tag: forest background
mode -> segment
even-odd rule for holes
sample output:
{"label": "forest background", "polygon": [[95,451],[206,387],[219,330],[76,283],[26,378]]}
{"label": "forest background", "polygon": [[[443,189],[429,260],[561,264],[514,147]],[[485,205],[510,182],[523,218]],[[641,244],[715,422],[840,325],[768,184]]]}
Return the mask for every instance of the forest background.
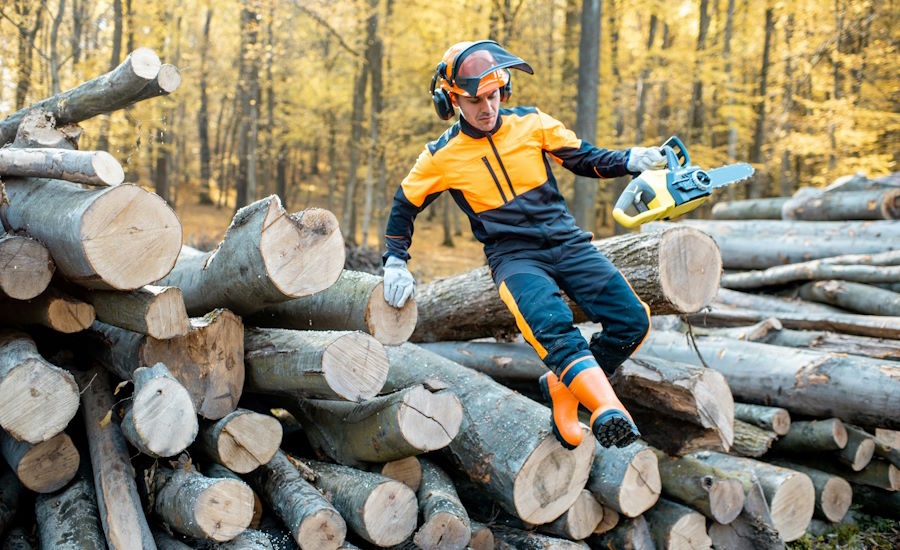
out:
{"label": "forest background", "polygon": [[[897,1],[800,0],[792,2],[733,0],[458,0],[454,2],[374,0],[176,0],[145,2],[130,0],[4,0],[0,6],[0,117],[111,70],[134,48],[146,46],[180,69],[184,82],[174,94],[86,122],[80,148],[109,150],[126,168],[126,180],[153,189],[173,206],[184,224],[186,243],[210,249],[222,236],[236,208],[275,192],[292,212],[312,205],[328,208],[340,218],[345,239],[377,254],[383,249],[383,229],[394,191],[426,143],[438,137],[449,124],[436,118],[427,91],[434,68],[450,43],[491,37],[532,64],[535,76],[514,72],[511,105],[534,105],[556,117],[590,142],[609,148],[659,144],[674,133],[684,139],[695,163],[708,168],[732,161],[749,161],[758,169],[753,181],[719,192],[718,199],[787,195],[802,186],[823,185],[839,176],[862,171],[873,177],[897,170],[900,140],[900,5]],[[411,267],[423,280],[483,264],[481,251],[449,196],[443,196],[418,218]],[[602,237],[622,230],[611,221],[610,205],[627,181],[582,180],[559,168],[555,175],[580,225]]]}

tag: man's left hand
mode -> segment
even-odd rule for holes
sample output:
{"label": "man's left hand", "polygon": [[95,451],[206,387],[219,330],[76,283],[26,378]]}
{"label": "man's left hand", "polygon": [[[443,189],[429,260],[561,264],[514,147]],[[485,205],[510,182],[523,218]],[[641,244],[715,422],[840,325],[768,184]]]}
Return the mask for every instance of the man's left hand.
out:
{"label": "man's left hand", "polygon": [[629,156],[626,167],[628,171],[638,173],[648,170],[656,170],[665,168],[666,164],[666,157],[658,147],[631,147]]}

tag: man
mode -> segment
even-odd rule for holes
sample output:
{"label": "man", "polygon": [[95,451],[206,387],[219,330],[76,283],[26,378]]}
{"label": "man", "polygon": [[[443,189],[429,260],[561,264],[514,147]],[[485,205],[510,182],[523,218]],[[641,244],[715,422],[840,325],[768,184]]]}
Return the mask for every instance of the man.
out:
{"label": "man", "polygon": [[[510,95],[510,72],[512,68],[533,74],[531,66],[491,41],[457,43],[446,52],[432,79],[431,90],[437,114],[447,120],[458,106],[462,118],[422,152],[395,195],[386,230],[387,251],[384,255],[385,298],[393,307],[401,307],[413,292],[415,282],[406,267],[415,216],[446,190],[467,215],[474,235],[481,242],[501,298],[511,311],[525,340],[532,345],[550,370],[539,382],[551,405],[554,434],[565,447],[573,449],[584,439],[577,415],[579,402],[592,412],[590,428],[602,446],[628,445],[640,434],[606,378],[643,342],[649,328],[649,310],[614,266],[590,244],[592,236],[576,227],[550,169],[551,160],[582,176],[610,178],[664,166],[665,160],[659,149],[635,147],[621,152],[601,149],[579,139],[560,122],[532,107],[498,108]],[[602,323],[603,331],[593,335],[590,346],[573,325],[573,316],[560,291],[569,295],[592,321]]]}

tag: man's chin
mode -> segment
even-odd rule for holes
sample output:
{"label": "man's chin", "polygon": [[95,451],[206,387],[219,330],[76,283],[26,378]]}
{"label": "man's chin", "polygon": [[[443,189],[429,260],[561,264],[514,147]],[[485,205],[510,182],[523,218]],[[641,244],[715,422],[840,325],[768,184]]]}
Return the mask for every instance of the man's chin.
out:
{"label": "man's chin", "polygon": [[483,119],[478,121],[477,125],[478,129],[482,131],[487,132],[493,129],[493,128],[496,123],[496,119]]}

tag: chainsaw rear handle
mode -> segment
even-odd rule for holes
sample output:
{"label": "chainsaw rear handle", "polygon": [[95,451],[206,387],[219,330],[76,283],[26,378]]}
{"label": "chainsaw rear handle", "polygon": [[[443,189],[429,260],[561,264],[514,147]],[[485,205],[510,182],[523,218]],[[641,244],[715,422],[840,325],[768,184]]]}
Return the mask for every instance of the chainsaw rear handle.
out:
{"label": "chainsaw rear handle", "polygon": [[[627,228],[632,228],[654,219],[667,209],[668,205],[663,203],[652,209],[647,206],[656,198],[656,194],[650,184],[640,177],[631,181],[616,201],[613,212],[614,219],[623,226]],[[626,212],[631,205],[637,210],[638,214],[633,216]]]}
{"label": "chainsaw rear handle", "polygon": [[677,167],[691,166],[690,158],[686,148],[679,138],[673,135],[669,139],[665,141],[661,148],[666,152],[668,167],[672,171]]}

